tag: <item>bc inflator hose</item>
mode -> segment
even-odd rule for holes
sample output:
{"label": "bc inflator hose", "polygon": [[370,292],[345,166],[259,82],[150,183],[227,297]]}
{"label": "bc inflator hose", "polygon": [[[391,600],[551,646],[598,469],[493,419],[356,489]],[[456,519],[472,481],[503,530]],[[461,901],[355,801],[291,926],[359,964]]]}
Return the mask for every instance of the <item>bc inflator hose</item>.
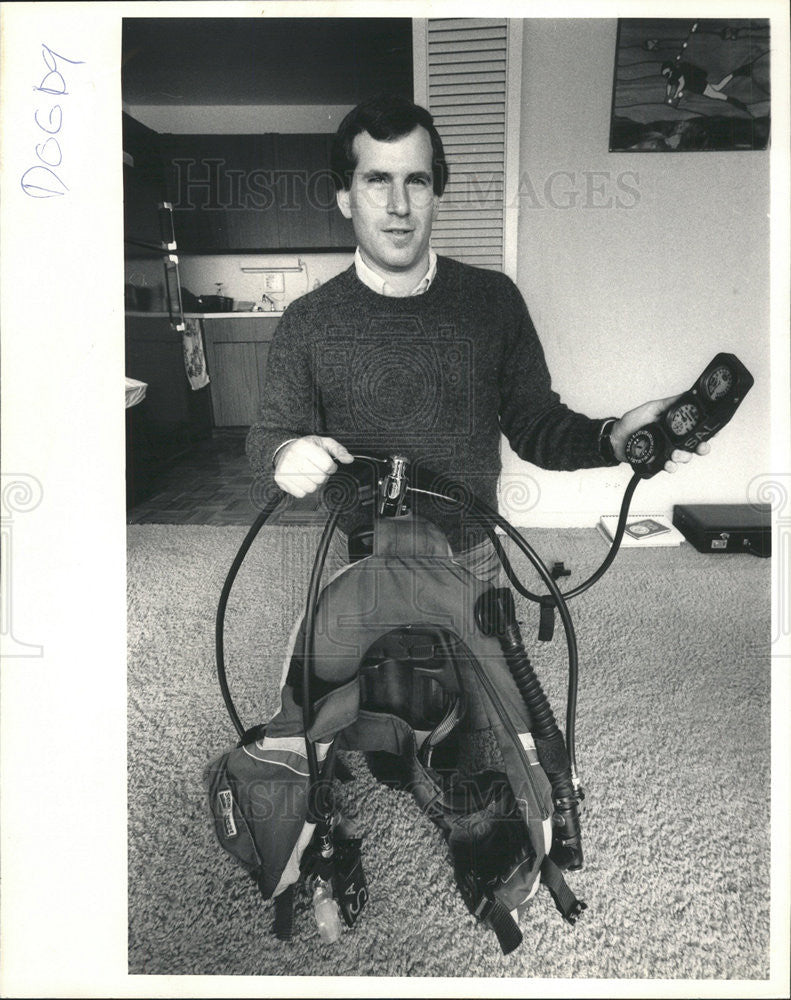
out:
{"label": "bc inflator hose", "polygon": [[564,740],[548,700],[527,655],[516,618],[513,596],[509,588],[493,588],[480,596],[476,606],[476,619],[483,633],[497,637],[512,676],[531,717],[531,729],[540,763],[550,781],[554,805],[552,859],[560,868],[574,870],[582,867],[583,861],[579,815],[579,802],[572,780],[569,757]]}

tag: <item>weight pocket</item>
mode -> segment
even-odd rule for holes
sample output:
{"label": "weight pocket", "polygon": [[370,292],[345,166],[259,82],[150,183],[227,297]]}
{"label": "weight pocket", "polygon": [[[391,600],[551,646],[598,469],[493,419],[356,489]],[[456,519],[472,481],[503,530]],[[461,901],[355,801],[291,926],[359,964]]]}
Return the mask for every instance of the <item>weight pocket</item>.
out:
{"label": "weight pocket", "polygon": [[207,772],[210,806],[214,819],[215,833],[222,847],[251,873],[260,869],[262,862],[251,830],[243,813],[244,803],[237,801],[238,789],[228,773],[229,758],[234,751],[230,752],[209,766]]}

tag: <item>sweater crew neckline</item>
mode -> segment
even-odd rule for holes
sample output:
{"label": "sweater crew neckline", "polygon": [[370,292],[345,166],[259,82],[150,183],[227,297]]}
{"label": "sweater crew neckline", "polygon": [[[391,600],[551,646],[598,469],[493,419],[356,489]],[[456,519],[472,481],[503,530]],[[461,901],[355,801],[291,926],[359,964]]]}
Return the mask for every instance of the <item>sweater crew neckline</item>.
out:
{"label": "sweater crew neckline", "polygon": [[447,263],[442,257],[438,255],[436,273],[431,283],[426,291],[417,295],[401,296],[392,296],[379,293],[368,286],[357,275],[354,263],[352,263],[345,273],[353,294],[372,303],[379,303],[390,312],[399,311],[412,312],[433,301],[441,293],[447,281]]}

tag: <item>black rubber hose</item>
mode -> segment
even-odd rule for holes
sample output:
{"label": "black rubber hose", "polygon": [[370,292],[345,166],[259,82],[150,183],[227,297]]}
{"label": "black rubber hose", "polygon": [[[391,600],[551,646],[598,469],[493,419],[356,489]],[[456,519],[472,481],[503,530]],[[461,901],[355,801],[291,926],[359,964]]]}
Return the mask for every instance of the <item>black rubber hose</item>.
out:
{"label": "black rubber hose", "polygon": [[484,525],[486,533],[500,561],[507,578],[517,592],[526,598],[540,604],[541,598],[527,590],[517,576],[499,539],[496,532],[489,524]]}
{"label": "black rubber hose", "polygon": [[233,584],[243,561],[256,536],[283,498],[284,494],[280,493],[272,498],[256,518],[244,539],[234,559],[222,589],[215,620],[215,648],[218,679],[225,706],[240,739],[244,738],[246,731],[235,708],[228,685],[224,657],[224,623],[227,604]]}
{"label": "black rubber hose", "polygon": [[491,509],[481,503],[481,509],[500,525],[529,559],[546,584],[554,599],[559,612],[566,636],[568,651],[569,673],[567,695],[566,730],[566,743],[570,759],[575,788],[578,784],[576,761],[576,710],[578,679],[578,652],[575,632],[567,605],[548,569],[518,531]]}
{"label": "black rubber hose", "polygon": [[609,568],[616,556],[621,544],[625,530],[628,513],[632,498],[637,486],[643,480],[636,473],[627,485],[622,502],[617,529],[607,556],[597,570],[584,582],[563,594],[564,598],[568,600],[579,595],[599,580]]}
{"label": "black rubber hose", "polygon": [[[622,502],[616,532],[607,555],[596,571],[585,581],[569,591],[561,592],[563,597],[567,601],[581,594],[598,581],[610,567],[618,552],[624,535],[630,504],[637,486],[641,481],[641,477],[635,474],[627,486]],[[487,534],[498,556],[509,581],[518,593],[534,603],[542,603],[543,598],[529,591],[518,578],[496,533],[489,525],[484,525]]]}
{"label": "black rubber hose", "polygon": [[[309,589],[305,621],[303,656],[303,722],[310,779],[308,797],[309,806],[318,803],[320,798],[319,771],[315,747],[306,734],[310,723],[310,668],[313,644],[313,625],[319,585],[329,546],[340,512],[336,510],[332,512],[326,523],[316,554]],[[224,652],[224,623],[229,597],[240,568],[251,546],[261,529],[282,500],[284,495],[280,493],[271,500],[254,520],[235,557],[224,582],[217,609],[215,627],[215,651],[219,685],[228,714],[241,741],[247,732],[239,716],[233,701],[227,679]],[[321,809],[321,818],[325,818],[326,809]]]}
{"label": "black rubber hose", "polygon": [[308,801],[308,820],[328,827],[323,833],[328,834],[332,808],[328,798],[326,805],[322,800],[323,796],[315,745],[308,735],[309,729],[312,724],[312,703],[310,695],[316,606],[318,601],[319,588],[329,546],[340,516],[340,507],[331,511],[326,523],[316,553],[309,586],[303,629],[302,696],[302,712],[304,733],[309,772]]}
{"label": "black rubber hose", "polygon": [[508,588],[493,588],[481,596],[476,607],[476,618],[485,633],[495,635],[499,642],[506,662],[531,718],[531,732],[534,738],[539,760],[551,784],[554,808],[553,825],[553,843],[550,853],[551,859],[562,869],[577,869],[582,867],[583,859],[579,813],[579,799],[573,783],[568,752],[548,699],[528,658],[516,618],[513,596]]}

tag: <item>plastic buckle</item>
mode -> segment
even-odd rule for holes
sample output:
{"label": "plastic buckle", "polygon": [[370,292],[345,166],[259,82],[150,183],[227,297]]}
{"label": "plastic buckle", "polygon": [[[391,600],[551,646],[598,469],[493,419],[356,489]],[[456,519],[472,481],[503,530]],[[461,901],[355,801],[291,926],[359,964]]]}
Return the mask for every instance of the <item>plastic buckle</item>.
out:
{"label": "plastic buckle", "polygon": [[477,905],[475,905],[472,911],[473,915],[481,922],[485,922],[493,907],[493,901],[486,896],[484,894]]}
{"label": "plastic buckle", "polygon": [[574,904],[571,908],[568,913],[563,913],[563,918],[572,926],[574,926],[584,910],[587,909],[587,904],[580,900],[575,900]]}

